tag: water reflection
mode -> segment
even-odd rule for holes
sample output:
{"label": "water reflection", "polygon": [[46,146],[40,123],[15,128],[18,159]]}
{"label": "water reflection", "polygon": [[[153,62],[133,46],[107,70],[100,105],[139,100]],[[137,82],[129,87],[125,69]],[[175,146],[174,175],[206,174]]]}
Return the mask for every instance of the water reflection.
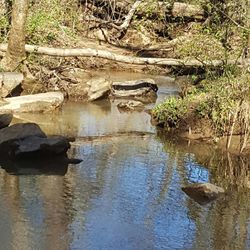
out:
{"label": "water reflection", "polygon": [[[43,162],[10,165],[1,161],[0,176],[0,249],[99,249],[246,249],[250,248],[250,220],[249,165],[248,160],[224,153],[210,145],[180,141],[171,138],[157,137],[149,133],[135,133],[125,136],[124,132],[138,131],[147,132],[155,132],[150,123],[150,116],[142,112],[128,113],[120,113],[116,107],[109,102],[102,101],[94,104],[69,103],[56,114],[42,114],[34,115],[22,114],[18,118],[24,121],[37,122],[47,133],[92,138],[92,140],[79,140],[74,142],[68,157],[84,159],[82,163],[74,166],[51,162],[52,167],[56,165],[62,172],[58,173],[47,171],[45,165],[39,172],[36,167]],[[208,182],[221,186],[227,190],[226,195],[207,206],[201,206],[187,196],[180,188],[184,185],[194,182]]]}
{"label": "water reflection", "polygon": [[108,134],[130,131],[142,131],[153,132],[155,128],[151,127],[150,116],[144,112],[121,113],[115,105],[113,105],[108,101],[102,100],[104,101],[97,101],[94,103],[66,103],[62,110],[52,115],[50,114],[16,114],[14,122],[34,122],[39,124],[45,133],[52,135],[57,134],[75,137],[90,136]]}
{"label": "water reflection", "polygon": [[[76,141],[70,154],[77,158],[85,159],[82,163],[76,166],[69,166],[67,173],[63,176],[26,175],[16,176],[11,175],[0,169],[0,214],[1,218],[0,231],[1,248],[6,249],[135,249],[246,249],[249,245],[249,192],[244,186],[236,190],[229,179],[225,180],[225,176],[215,176],[213,171],[220,171],[211,165],[212,159],[216,159],[214,150],[205,150],[200,160],[195,153],[202,145],[190,145],[183,143],[176,144],[167,140],[163,143],[150,135],[127,137],[116,137],[85,142],[80,148]],[[205,206],[201,206],[186,196],[181,190],[181,186],[190,182],[201,182],[210,181],[227,188],[228,192],[225,197]],[[199,161],[209,162],[211,170],[204,165]]]}
{"label": "water reflection", "polygon": [[65,157],[61,156],[57,157],[50,157],[46,159],[36,158],[31,159],[27,159],[9,160],[5,160],[1,159],[0,162],[1,167],[9,174],[12,175],[60,175],[64,176],[67,172],[69,159]]}

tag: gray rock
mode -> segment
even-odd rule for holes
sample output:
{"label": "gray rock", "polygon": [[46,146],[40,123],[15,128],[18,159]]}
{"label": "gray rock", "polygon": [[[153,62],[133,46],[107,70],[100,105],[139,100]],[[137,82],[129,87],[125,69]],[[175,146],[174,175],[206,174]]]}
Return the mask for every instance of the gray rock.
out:
{"label": "gray rock", "polygon": [[48,93],[43,93],[31,95],[20,96],[16,97],[4,98],[5,103],[4,104],[0,106],[0,112],[4,113],[7,112],[16,112],[14,113],[23,112],[45,112],[52,111],[61,106],[64,100],[64,96],[63,93],[59,92],[46,92]]}
{"label": "gray rock", "polygon": [[13,116],[13,114],[0,114],[0,129],[7,127],[8,127],[12,120]]}
{"label": "gray rock", "polygon": [[88,91],[89,87],[86,83],[82,82],[75,84],[70,86],[67,91],[68,95],[70,100],[77,101],[86,101],[88,98]]}
{"label": "gray rock", "polygon": [[111,81],[108,80],[104,78],[93,78],[87,82],[88,87],[89,85],[88,96],[88,100],[90,101],[94,101],[96,100],[104,97],[107,96],[110,91]]}
{"label": "gray rock", "polygon": [[113,82],[112,86],[111,87],[111,97],[116,98],[125,98],[138,100],[143,102],[146,103],[154,102],[155,101],[157,96],[156,93],[158,89],[157,84],[151,79],[142,79],[140,80],[131,81],[117,82]]}
{"label": "gray rock", "polygon": [[182,190],[189,196],[197,202],[202,205],[206,204],[216,199],[222,194],[225,192],[223,188],[216,186],[210,183],[195,183],[197,184],[193,184],[183,187],[182,186]]}
{"label": "gray rock", "polygon": [[6,97],[12,93],[18,86],[20,86],[24,78],[23,74],[22,73],[8,72],[4,72],[0,73],[0,85],[1,89],[0,93],[0,97]]}
{"label": "gray rock", "polygon": [[66,154],[67,150],[70,148],[70,144],[68,139],[62,136],[53,136],[45,138],[44,138],[37,136],[31,136],[15,142],[15,146],[13,151],[12,154],[14,157],[27,157],[42,156],[61,155]]}

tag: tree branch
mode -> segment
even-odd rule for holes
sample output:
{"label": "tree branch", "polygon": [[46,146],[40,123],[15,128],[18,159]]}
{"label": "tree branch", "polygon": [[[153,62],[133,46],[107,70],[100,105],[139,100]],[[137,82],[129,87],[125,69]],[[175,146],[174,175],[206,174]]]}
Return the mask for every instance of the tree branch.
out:
{"label": "tree branch", "polygon": [[[193,67],[198,66],[196,67],[211,66],[219,66],[224,64],[224,60],[215,60],[205,61],[201,62],[195,59],[191,60],[176,59],[168,58],[143,58],[123,55],[115,53],[105,50],[101,50],[89,48],[55,48],[43,47],[32,45],[25,45],[26,52],[45,55],[51,56],[64,57],[93,57],[106,59],[115,61],[125,63],[140,65],[151,65],[174,66],[188,66]],[[240,59],[236,62],[239,64],[250,64],[250,59]],[[7,48],[7,44],[0,44],[0,51],[6,52]],[[231,60],[226,63],[235,64],[235,60]]]}

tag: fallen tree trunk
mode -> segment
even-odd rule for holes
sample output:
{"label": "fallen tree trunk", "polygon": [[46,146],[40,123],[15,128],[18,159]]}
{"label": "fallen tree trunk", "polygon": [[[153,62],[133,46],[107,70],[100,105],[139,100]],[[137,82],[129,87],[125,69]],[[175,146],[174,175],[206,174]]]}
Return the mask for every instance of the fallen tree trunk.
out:
{"label": "fallen tree trunk", "polygon": [[[122,55],[105,50],[101,50],[89,48],[73,48],[69,49],[65,48],[55,48],[43,47],[32,45],[25,45],[26,52],[45,55],[51,56],[64,57],[94,57],[106,59],[124,63],[140,65],[151,65],[174,66],[188,66],[192,67],[213,66],[219,66],[225,63],[223,60],[215,60],[205,61],[201,62],[201,61],[195,59],[189,60],[182,59],[160,58],[143,58],[130,56]],[[242,64],[246,65],[250,64],[250,59],[242,60],[242,59],[237,61],[237,64]],[[7,51],[7,44],[0,44],[0,51]],[[231,60],[226,62],[230,64],[235,64],[236,62],[235,60]]]}
{"label": "fallen tree trunk", "polygon": [[173,17],[184,17],[193,18],[199,20],[200,20],[204,19],[205,13],[203,8],[199,5],[195,5],[178,2],[175,2],[173,6],[172,13]]}

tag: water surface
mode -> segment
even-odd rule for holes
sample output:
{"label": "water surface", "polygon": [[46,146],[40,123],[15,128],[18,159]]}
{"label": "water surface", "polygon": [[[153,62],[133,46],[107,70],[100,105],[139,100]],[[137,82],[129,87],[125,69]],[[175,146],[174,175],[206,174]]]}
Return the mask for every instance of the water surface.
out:
{"label": "water surface", "polygon": [[[0,249],[116,249],[237,249],[250,249],[250,219],[249,166],[247,159],[232,156],[204,143],[181,141],[159,135],[150,122],[150,116],[144,112],[122,113],[111,103],[102,101],[93,104],[67,103],[62,111],[54,115],[22,115],[20,119],[38,122],[47,133],[57,133],[79,137],[72,145],[69,155],[84,160],[78,165],[69,165],[64,172],[34,172],[31,165],[23,172],[9,174],[4,169],[0,168]],[[226,195],[205,206],[201,206],[183,193],[180,187],[187,184],[208,181],[227,189]],[[168,84],[160,86],[160,92],[167,92]]]}

